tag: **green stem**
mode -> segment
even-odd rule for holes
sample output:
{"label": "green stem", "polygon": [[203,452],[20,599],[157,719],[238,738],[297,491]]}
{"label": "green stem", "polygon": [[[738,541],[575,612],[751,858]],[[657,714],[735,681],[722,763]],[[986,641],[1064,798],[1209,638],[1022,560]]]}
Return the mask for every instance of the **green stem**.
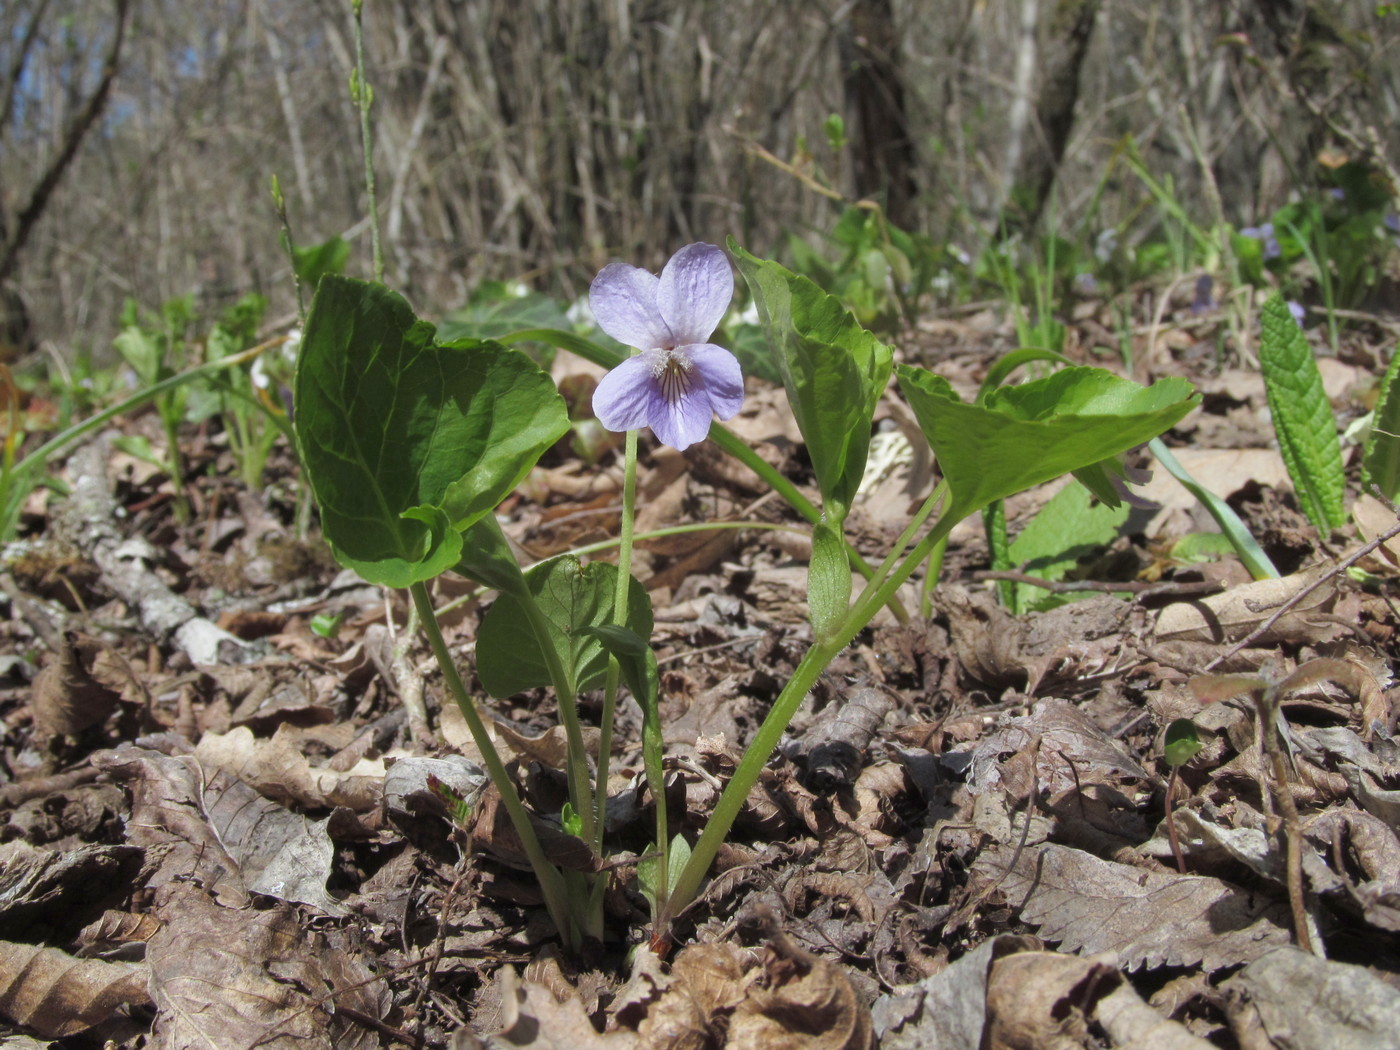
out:
{"label": "green stem", "polygon": [[561,872],[548,861],[522,802],[459,674],[440,630],[426,585],[419,581],[411,585],[410,592],[422,626],[449,688],[466,722],[474,743],[481,754],[489,776],[496,787],[541,887],[547,908],[567,948],[573,951],[577,946],[577,931],[571,917],[569,899]]}
{"label": "green stem", "polygon": [[582,824],[582,838],[591,844],[595,839],[595,814],[589,782],[586,747],[583,739],[572,678],[568,674],[554,645],[548,621],[531,594],[523,589],[517,596],[531,626],[554,688],[559,707],[559,719],[565,730],[568,747],[567,773],[571,803]]}
{"label": "green stem", "polygon": [[[802,701],[832,660],[851,642],[910,575],[948,535],[954,525],[966,514],[966,508],[950,506],[915,548],[877,584],[880,570],[854,603],[838,630],[828,638],[812,644],[759,728],[716,805],[673,889],[663,918],[668,921],[694,900],[708,869]],[[940,484],[920,512],[920,520],[930,512],[934,501],[947,492],[946,482]]]}
{"label": "green stem", "polygon": [[351,0],[356,60],[354,99],[359,111],[367,197],[370,224],[374,280],[382,284],[384,275],[384,267],[380,237],[375,175],[372,159],[372,133],[369,113],[374,93],[366,78],[363,39],[362,8],[364,0]]}
{"label": "green stem", "polygon": [[[631,577],[630,570],[634,533],[638,431],[626,431],[624,453],[624,475],[620,533],[618,543],[617,583],[614,600],[614,623],[624,627],[628,619]],[[600,721],[600,736],[596,780],[596,825],[594,848],[601,856],[606,818],[609,770],[617,690],[620,674],[617,658],[613,655],[609,659],[603,706]]]}

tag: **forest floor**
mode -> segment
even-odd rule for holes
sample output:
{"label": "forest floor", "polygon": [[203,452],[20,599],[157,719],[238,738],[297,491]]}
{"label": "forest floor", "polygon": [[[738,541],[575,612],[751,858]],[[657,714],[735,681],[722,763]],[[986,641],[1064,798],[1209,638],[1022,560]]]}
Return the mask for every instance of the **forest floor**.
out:
{"label": "forest floor", "polygon": [[[1068,356],[1146,380],[1180,374],[1195,383],[1204,403],[1165,438],[1198,481],[1231,503],[1284,576],[1254,583],[1234,556],[1188,560],[1188,535],[1216,530],[1198,503],[1160,467],[1144,493],[1158,509],[1135,511],[1106,546],[1082,545],[1075,601],[1014,616],[997,598],[980,520],[956,528],[926,617],[916,586],[903,592],[908,623],[884,613],[834,664],[798,716],[664,960],[652,952],[634,864],[651,830],[635,704],[621,707],[611,783],[608,941],[581,959],[562,956],[534,882],[482,794],[466,827],[454,825],[433,782],[473,795],[476,752],[422,639],[403,637],[407,602],[339,570],[316,534],[296,536],[299,484],[290,452],[281,448],[260,492],[241,487],[218,430],[188,428],[183,438],[192,515],[180,525],[168,477],[99,436],[60,465],[71,495],[35,497],[3,566],[0,634],[0,1008],[4,1047],[495,1047],[777,1050],[781,1048],[1386,1047],[1400,1036],[1400,751],[1395,743],[1398,549],[1383,545],[1360,563],[1373,580],[1362,587],[1341,564],[1396,515],[1358,492],[1358,449],[1346,447],[1352,524],[1324,538],[1300,514],[1273,435],[1260,374],[1232,342],[1224,315],[1192,316],[1184,303],[1133,334],[1128,368],[1105,310],[1086,305],[1070,330]],[[653,597],[672,828],[698,832],[730,770],[809,641],[805,595],[808,546],[793,512],[708,442],[679,455],[643,438],[639,531],[695,520],[789,523],[793,531],[714,531],[643,542],[635,567]],[[532,560],[617,535],[618,457],[590,467],[561,442],[501,512],[507,533]],[[858,548],[877,561],[932,483],[925,457],[903,453],[904,413],[892,394],[881,407],[873,468],[852,518]],[[493,705],[494,730],[538,814],[558,814],[564,795],[553,700],[543,691]],[[901,356],[941,372],[967,397],[1014,336],[990,308],[923,323],[897,340]],[[1398,331],[1381,319],[1349,325],[1335,354],[1309,329],[1340,426],[1365,413]],[[734,429],[799,485],[811,476],[781,390],[755,381]],[[468,673],[485,600],[440,580],[447,640]],[[1185,716],[1198,725],[1204,748],[1175,778],[1163,757],[1163,728]],[[1252,689],[1281,701],[1285,749],[1266,748]],[[1013,536],[1060,486],[1008,501]],[[160,437],[151,415],[122,420],[121,431]],[[314,616],[340,618],[333,635],[313,632]],[[589,371],[561,354],[555,378]],[[1178,844],[1164,821],[1170,782]]]}

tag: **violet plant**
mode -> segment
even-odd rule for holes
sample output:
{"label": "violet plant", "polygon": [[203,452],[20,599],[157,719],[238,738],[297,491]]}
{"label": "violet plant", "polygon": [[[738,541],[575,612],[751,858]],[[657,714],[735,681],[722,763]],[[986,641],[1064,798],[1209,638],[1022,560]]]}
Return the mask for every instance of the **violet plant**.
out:
{"label": "violet plant", "polygon": [[[617,689],[624,682],[643,710],[643,765],[657,816],[652,848],[636,863],[640,883],[653,907],[653,942],[665,940],[674,919],[698,896],[712,862],[801,702],[833,659],[888,605],[904,616],[895,594],[962,519],[1007,496],[1071,471],[1087,472],[1168,429],[1196,404],[1186,381],[1166,378],[1146,388],[1100,369],[1072,367],[964,404],[945,379],[896,357],[834,298],[776,263],[750,255],[731,241],[728,248],[753,294],[764,333],[810,456],[821,505],[816,507],[722,426],[742,406],[742,378],[733,355],[709,341],[728,305],[733,286],[729,261],[718,247],[700,244],[681,248],[658,277],[622,263],[604,268],[592,286],[593,309],[604,331],[636,349],[627,357],[570,333],[534,329],[497,341],[469,339],[441,342],[400,296],[381,286],[329,275],[322,280],[309,313],[295,383],[295,426],[307,477],[321,508],[324,534],[340,562],[375,583],[408,589],[435,655],[538,879],[547,908],[570,950],[603,936],[608,772]],[[640,427],[682,450],[707,436],[755,468],[813,524],[808,587],[813,641],[759,728],[696,842],[668,832],[656,662],[649,643],[653,617],[647,592],[629,573]],[[562,399],[547,376],[505,341],[547,341],[611,367],[594,398],[603,425],[626,431],[622,525],[617,565],[565,555],[523,570],[496,521],[496,508],[570,426]],[[557,815],[532,813],[517,789],[437,625],[428,584],[450,570],[500,592],[481,624],[476,650],[478,679],[497,698],[544,685],[553,689],[567,742],[568,801]],[[942,479],[880,563],[871,567],[853,554],[843,526],[864,473],[875,409],[893,374],[936,456]],[[535,829],[544,820],[585,841],[596,862],[589,871],[562,870],[545,854]],[[580,692],[603,689],[597,762],[591,769],[577,705]]]}

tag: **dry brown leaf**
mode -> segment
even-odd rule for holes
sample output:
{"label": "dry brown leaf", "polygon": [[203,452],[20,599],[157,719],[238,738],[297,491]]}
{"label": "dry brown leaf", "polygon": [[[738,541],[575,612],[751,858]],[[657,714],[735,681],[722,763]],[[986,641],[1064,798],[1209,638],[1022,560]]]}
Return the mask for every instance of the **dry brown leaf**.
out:
{"label": "dry brown leaf", "polygon": [[1015,851],[1003,846],[981,855],[973,869],[1000,889],[1026,922],[1039,926],[1041,937],[1061,942],[1063,949],[1087,954],[1116,951],[1126,968],[1201,965],[1209,971],[1255,959],[1272,948],[1290,942],[1286,907],[1213,878],[1163,873],[1106,861],[1076,849],[1049,843],[1039,849],[1022,850],[1015,868],[1007,869]]}
{"label": "dry brown leaf", "polygon": [[135,944],[144,944],[160,929],[161,923],[154,915],[147,913],[137,913],[108,910],[97,920],[82,929],[78,938],[81,954],[88,957],[105,953],[117,947]]}
{"label": "dry brown leaf", "polygon": [[577,997],[572,996],[561,1002],[543,985],[520,980],[513,967],[505,966],[499,972],[500,996],[502,1007],[502,1031],[483,1040],[460,1031],[453,1045],[464,1050],[522,1048],[526,1050],[634,1050],[638,1045],[637,1037],[633,1032],[617,1031],[601,1034],[597,1032]]}
{"label": "dry brown leaf", "polygon": [[[1277,579],[1266,579],[1235,587],[1224,593],[1196,601],[1174,603],[1163,609],[1158,618],[1154,637],[1160,642],[1189,641],[1220,643],[1234,641],[1244,637],[1273,615],[1281,605],[1314,584],[1331,570],[1323,567]],[[1281,641],[1308,642],[1314,643],[1330,639],[1342,630],[1326,617],[1336,599],[1336,586],[1329,580],[1315,588],[1257,640],[1257,644],[1276,644]]]}
{"label": "dry brown leaf", "polygon": [[[241,781],[220,770],[207,770],[193,754],[168,754],[132,745],[93,754],[93,764],[131,787],[132,809],[127,838],[134,844],[148,846],[175,844],[150,885],[158,886],[172,878],[194,874],[225,903],[235,907],[246,905],[248,891],[309,904],[331,915],[345,915],[345,909],[324,890],[335,851],[324,822],[313,822],[264,798]],[[172,751],[183,744],[178,739],[160,738]]]}
{"label": "dry brown leaf", "polygon": [[0,941],[0,1012],[7,1020],[33,1028],[44,1038],[55,1039],[81,1032],[109,1019],[122,1006],[150,1004],[147,992],[147,969],[145,965],[79,959],[57,949]]}
{"label": "dry brown leaf", "polygon": [[781,936],[774,939],[764,958],[765,981],[752,987],[747,997],[738,1005],[730,1022],[725,1050],[868,1050],[874,1045],[869,1008],[860,1000],[845,973],[834,963],[800,949]]}
{"label": "dry brown leaf", "polygon": [[117,705],[120,695],[92,676],[92,669],[95,659],[105,646],[101,641],[72,632],[62,634],[62,648],[44,666],[35,680],[31,693],[31,704],[36,732],[45,737],[78,733],[104,721]]}
{"label": "dry brown leaf", "polygon": [[284,804],[295,804],[314,809],[344,806],[359,814],[374,809],[380,803],[386,768],[383,759],[361,759],[348,770],[339,771],[313,766],[296,745],[301,731],[285,724],[280,726],[270,740],[257,739],[250,728],[238,727],[225,734],[205,733],[193,753],[208,769],[220,769],[244,782],[266,797]]}
{"label": "dry brown leaf", "polygon": [[1143,782],[1150,780],[1149,775],[1119,742],[1110,737],[1075,706],[1061,699],[1048,699],[1037,703],[1028,716],[1010,718],[972,748],[968,779],[969,789],[976,794],[1004,786],[1016,798],[1024,798],[1033,786],[1017,764],[1001,756],[1033,752],[1035,785],[1042,792],[1053,793],[1099,783],[1117,784],[1126,779]]}
{"label": "dry brown leaf", "polygon": [[336,1007],[351,1007],[371,1017],[383,1015],[387,993],[364,965],[297,924],[289,907],[262,911],[222,909],[203,892],[186,883],[170,885],[158,898],[158,913],[166,925],[147,943],[151,996],[158,1009],[153,1035],[160,1050],[253,1050],[375,1050],[379,1045],[378,1035],[347,1019]]}
{"label": "dry brown leaf", "polygon": [[0,936],[37,941],[65,941],[82,925],[98,915],[105,904],[115,904],[138,882],[145,853],[133,845],[85,845],[64,851],[34,847],[20,839],[0,846]]}
{"label": "dry brown leaf", "polygon": [[1091,1041],[1089,1020],[1097,1000],[1121,981],[1116,969],[1095,961],[1053,952],[1025,952],[1004,957],[993,964],[987,980],[987,1025],[984,1044],[987,1050],[1071,1050],[1098,1045]]}
{"label": "dry brown leaf", "polygon": [[950,965],[915,985],[900,988],[879,998],[872,1008],[872,1022],[882,1050],[926,1050],[931,1047],[950,1050],[976,1050],[980,1047],[986,1018],[986,990],[988,974],[995,960],[1018,952],[1039,950],[1043,945],[1036,938],[1016,935],[1002,935],[986,941]]}

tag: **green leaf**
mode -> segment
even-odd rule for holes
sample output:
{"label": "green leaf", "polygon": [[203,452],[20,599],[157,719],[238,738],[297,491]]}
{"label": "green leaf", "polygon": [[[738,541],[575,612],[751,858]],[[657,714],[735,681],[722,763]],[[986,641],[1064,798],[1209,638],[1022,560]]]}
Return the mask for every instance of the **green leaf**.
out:
{"label": "green leaf", "polygon": [[[617,567],[600,561],[583,567],[575,556],[566,556],[538,565],[525,574],[525,584],[547,623],[548,643],[558,653],[576,693],[596,686],[606,674],[608,652],[597,629],[613,625]],[[488,694],[504,698],[552,682],[528,613],[519,598],[503,592],[482,620],[476,649],[478,675]],[[650,637],[652,626],[650,602],[644,587],[632,579],[629,593],[627,627],[640,638]]]}
{"label": "green leaf", "polygon": [[808,590],[810,614],[814,632],[818,639],[823,639],[839,628],[847,614],[852,587],[851,570],[843,535],[840,525],[829,520],[828,515],[824,515],[812,532],[812,549],[808,578]]}
{"label": "green leaf", "polygon": [[323,276],[330,274],[338,275],[342,273],[349,258],[350,244],[337,234],[326,241],[318,245],[292,248],[292,260],[297,277],[304,286],[315,290]]}
{"label": "green leaf", "polygon": [[1374,484],[1385,498],[1394,502],[1400,494],[1400,385],[1394,381],[1400,368],[1400,349],[1398,347],[1383,378],[1363,457],[1363,490],[1369,491]]}
{"label": "green leaf", "polygon": [[976,404],[984,404],[988,395],[1001,386],[1010,374],[1023,365],[1035,362],[1045,362],[1073,366],[1072,360],[1054,351],[1033,347],[1026,347],[1006,353],[992,365],[980,387],[976,400]]}
{"label": "green leaf", "polygon": [[[1026,573],[1048,580],[1060,580],[1085,557],[1097,552],[1112,541],[1129,516],[1129,509],[1124,503],[1116,506],[1091,501],[1089,491],[1081,484],[1071,483],[1057,493],[1025,527],[1010,546],[1009,559],[1013,566],[1022,567]],[[1018,613],[1063,603],[1064,597],[1030,585],[1018,587],[1018,600],[1013,610]]]}
{"label": "green leaf", "polygon": [[1262,333],[1259,354],[1268,402],[1283,457],[1301,506],[1308,519],[1324,534],[1344,523],[1344,475],[1337,428],[1312,351],[1282,297],[1277,294],[1263,306],[1260,315]]}
{"label": "green leaf", "polygon": [[730,238],[729,248],[752,291],[764,332],[784,382],[791,408],[806,444],[824,501],[838,525],[855,495],[864,472],[875,407],[888,382],[893,362],[891,349],[865,330],[836,298],[825,293],[812,282],[771,261],[760,259],[743,250]]}
{"label": "green leaf", "polygon": [[404,298],[381,286],[329,275],[322,280],[309,315],[294,383],[295,429],[310,483],[320,506],[324,533],[338,559],[372,582],[398,587],[429,579],[457,563],[461,555],[461,532],[495,508],[569,426],[564,405],[551,381],[526,356],[487,341],[437,345],[433,326],[416,318]]}
{"label": "green leaf", "polygon": [[494,515],[488,513],[462,533],[461,559],[454,567],[454,571],[485,586],[502,592],[520,595],[526,591],[524,575]]}
{"label": "green leaf", "polygon": [[1177,767],[1187,764],[1203,747],[1197,728],[1190,718],[1178,718],[1168,725],[1164,739],[1164,757],[1170,766]]}
{"label": "green leaf", "polygon": [[1126,451],[1170,428],[1197,404],[1188,382],[1175,378],[1163,379],[1146,388],[1101,369],[1074,367],[1020,386],[1002,388],[989,394],[984,406],[962,404],[946,380],[922,369],[900,364],[896,370],[900,386],[933,450],[952,495],[948,513],[963,517],[994,501]]}
{"label": "green leaf", "polygon": [[1219,526],[1254,579],[1280,578],[1280,573],[1235,512],[1225,501],[1196,482],[1159,438],[1155,438],[1147,444],[1153,455],[1206,509]]}
{"label": "green leaf", "polygon": [[152,385],[160,379],[164,355],[163,340],[140,327],[134,325],[127,327],[114,338],[114,345],[127,364],[135,373],[143,385]]}

